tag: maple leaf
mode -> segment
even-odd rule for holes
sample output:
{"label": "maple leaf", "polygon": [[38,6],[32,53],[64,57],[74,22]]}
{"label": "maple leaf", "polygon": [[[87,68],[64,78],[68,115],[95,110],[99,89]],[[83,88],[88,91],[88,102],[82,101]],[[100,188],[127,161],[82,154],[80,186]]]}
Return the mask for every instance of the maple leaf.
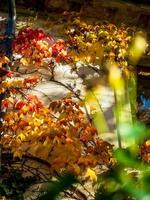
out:
{"label": "maple leaf", "polygon": [[2,56],[1,58],[0,56],[0,68],[2,68],[5,63],[6,65],[9,61],[9,60],[6,56]]}
{"label": "maple leaf", "polygon": [[2,109],[7,109],[12,107],[14,103],[12,98],[9,97],[9,98],[4,99],[1,104]]}
{"label": "maple leaf", "polygon": [[[38,158],[42,158],[51,164],[51,171],[56,171],[60,172],[66,170],[78,175],[82,174],[88,166],[94,167],[98,164],[106,165],[109,164],[111,155],[108,151],[110,150],[107,145],[102,141],[96,142],[94,138],[97,134],[96,129],[92,125],[86,118],[86,116],[77,102],[74,102],[70,97],[55,101],[51,103],[49,109],[44,106],[40,106],[38,110],[33,107],[39,103],[38,97],[33,95],[29,95],[23,99],[18,101],[14,101],[14,107],[18,109],[7,112],[4,118],[4,122],[3,131],[11,134],[6,134],[3,139],[3,143],[6,148],[6,143],[12,151],[15,157],[21,158],[22,154],[29,154]],[[91,142],[93,143],[93,147],[91,151],[89,150],[88,146]],[[55,114],[57,114],[57,118],[56,119]],[[79,129],[81,130],[79,135]]]}
{"label": "maple leaf", "polygon": [[21,133],[17,136],[21,141],[25,140],[26,137],[25,136],[23,133]]}
{"label": "maple leaf", "polygon": [[24,65],[25,66],[29,66],[30,62],[31,64],[31,59],[26,57],[24,57],[20,59],[20,63]]}
{"label": "maple leaf", "polygon": [[39,76],[34,75],[34,76],[29,77],[24,79],[24,83],[27,84],[34,84],[38,82],[39,80]]}
{"label": "maple leaf", "polygon": [[13,42],[13,48],[15,52],[21,54],[22,58],[20,59],[20,63],[25,66],[29,66],[29,67],[33,65],[38,68],[44,66],[45,68],[45,66],[49,67],[49,61],[45,61],[48,60],[50,59],[48,58],[52,58],[57,62],[68,60],[68,52],[64,40],[58,39],[60,40],[55,41],[52,36],[39,29],[26,28],[22,30],[21,29]]}
{"label": "maple leaf", "polygon": [[86,177],[90,179],[91,181],[96,182],[97,180],[97,176],[94,170],[90,168],[87,168],[87,170],[85,176]]}
{"label": "maple leaf", "polygon": [[22,100],[18,100],[15,104],[14,107],[17,109],[21,109],[26,103]]}
{"label": "maple leaf", "polygon": [[13,153],[13,157],[15,158],[16,157],[21,158],[22,156],[22,151],[18,150],[15,150]]}

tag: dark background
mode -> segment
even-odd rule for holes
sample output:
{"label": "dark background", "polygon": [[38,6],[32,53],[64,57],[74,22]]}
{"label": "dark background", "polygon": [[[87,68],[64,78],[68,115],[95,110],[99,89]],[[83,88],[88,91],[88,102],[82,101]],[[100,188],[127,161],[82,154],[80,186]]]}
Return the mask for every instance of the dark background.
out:
{"label": "dark background", "polygon": [[[32,8],[38,10],[39,10],[49,9],[47,10],[51,9],[47,7],[49,1],[52,5],[54,1],[58,1],[56,0],[16,0],[16,6],[22,6],[26,8]],[[65,0],[68,2],[69,8],[70,10],[74,10],[79,11],[83,5],[86,6],[86,5],[89,6],[89,5],[92,6],[92,0]],[[132,3],[136,5],[143,5],[150,6],[150,0],[115,0],[118,1],[123,2],[128,3],[126,2]],[[0,0],[0,10],[1,10],[6,7],[7,3],[7,0]],[[113,1],[109,0],[106,0],[104,1],[109,3],[108,4]],[[63,6],[61,8],[63,11]]]}

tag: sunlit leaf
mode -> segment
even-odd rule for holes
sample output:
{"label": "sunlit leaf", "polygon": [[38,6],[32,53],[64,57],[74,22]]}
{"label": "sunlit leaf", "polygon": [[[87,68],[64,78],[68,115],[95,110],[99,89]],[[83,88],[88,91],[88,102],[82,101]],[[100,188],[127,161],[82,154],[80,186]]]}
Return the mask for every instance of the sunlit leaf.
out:
{"label": "sunlit leaf", "polygon": [[86,172],[85,177],[87,177],[92,181],[96,182],[97,180],[97,176],[94,170],[89,168],[88,168]]}

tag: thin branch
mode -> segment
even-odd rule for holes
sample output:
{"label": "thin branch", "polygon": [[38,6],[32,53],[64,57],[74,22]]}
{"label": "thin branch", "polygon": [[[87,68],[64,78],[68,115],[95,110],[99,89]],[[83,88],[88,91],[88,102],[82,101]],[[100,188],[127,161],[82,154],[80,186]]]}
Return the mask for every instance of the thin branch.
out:
{"label": "thin branch", "polygon": [[90,196],[94,198],[94,195],[90,194],[92,193],[88,191],[90,190],[87,190],[85,186],[84,186],[82,182],[79,182],[80,184],[83,188],[89,195]]}
{"label": "thin branch", "polygon": [[19,68],[18,66],[16,69],[16,72],[22,75],[26,75],[30,74],[39,73],[38,70],[39,69],[36,69],[32,71],[28,71],[28,69],[27,69],[23,72],[19,71],[20,66]]}
{"label": "thin branch", "polygon": [[69,86],[61,82],[54,79],[53,81],[53,79],[51,80],[50,81],[62,86],[73,93],[80,101],[84,101],[83,100],[79,95],[79,94],[72,90],[74,89]]}
{"label": "thin branch", "polygon": [[84,103],[84,106],[87,117],[90,123],[92,120],[92,119],[88,112],[88,110],[85,104],[85,102],[79,95],[79,94],[74,91],[73,90],[72,88],[59,81],[55,80],[50,80],[50,81],[62,86],[67,89],[74,94],[77,98],[79,100]]}
{"label": "thin branch", "polygon": [[39,162],[39,163],[43,164],[48,167],[51,168],[51,164],[47,161],[37,157],[30,155],[23,155],[23,158],[28,159]]}
{"label": "thin branch", "polygon": [[44,95],[42,96],[45,96],[51,103],[52,100],[49,96],[40,90],[34,88],[30,90],[38,92],[42,94]]}
{"label": "thin branch", "polygon": [[[36,184],[45,183],[49,181],[49,177],[48,177],[43,173],[36,168],[29,166],[26,164],[25,163],[23,167],[25,170],[25,168],[30,172],[37,177],[38,174],[40,179],[43,177],[45,179],[42,179],[43,181],[39,183],[39,182]],[[36,171],[36,173],[32,172],[35,171]]]}

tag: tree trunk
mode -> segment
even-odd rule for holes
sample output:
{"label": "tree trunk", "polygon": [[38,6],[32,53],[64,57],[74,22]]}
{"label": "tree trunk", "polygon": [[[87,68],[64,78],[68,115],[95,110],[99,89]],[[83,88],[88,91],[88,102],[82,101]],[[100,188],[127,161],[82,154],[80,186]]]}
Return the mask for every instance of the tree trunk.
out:
{"label": "tree trunk", "polygon": [[[5,34],[6,38],[5,36],[4,46],[5,50],[5,55],[10,58],[11,61],[12,57],[12,42],[15,35],[15,25],[16,13],[15,4],[15,0],[7,0],[8,12],[8,18],[6,30]],[[4,113],[1,108],[1,103],[3,99],[4,99],[6,94],[5,93],[1,93],[3,94],[0,94],[0,142],[1,140],[1,139],[3,132],[2,133],[3,119]],[[1,143],[0,144],[0,174],[2,171],[2,149],[3,147]],[[8,65],[4,65],[3,68],[7,69],[5,70],[9,69],[9,67]]]}
{"label": "tree trunk", "polygon": [[12,42],[15,35],[15,25],[16,15],[15,0],[7,0],[8,4],[8,19],[6,31],[6,39],[5,44],[6,54],[11,60],[12,54]]}

